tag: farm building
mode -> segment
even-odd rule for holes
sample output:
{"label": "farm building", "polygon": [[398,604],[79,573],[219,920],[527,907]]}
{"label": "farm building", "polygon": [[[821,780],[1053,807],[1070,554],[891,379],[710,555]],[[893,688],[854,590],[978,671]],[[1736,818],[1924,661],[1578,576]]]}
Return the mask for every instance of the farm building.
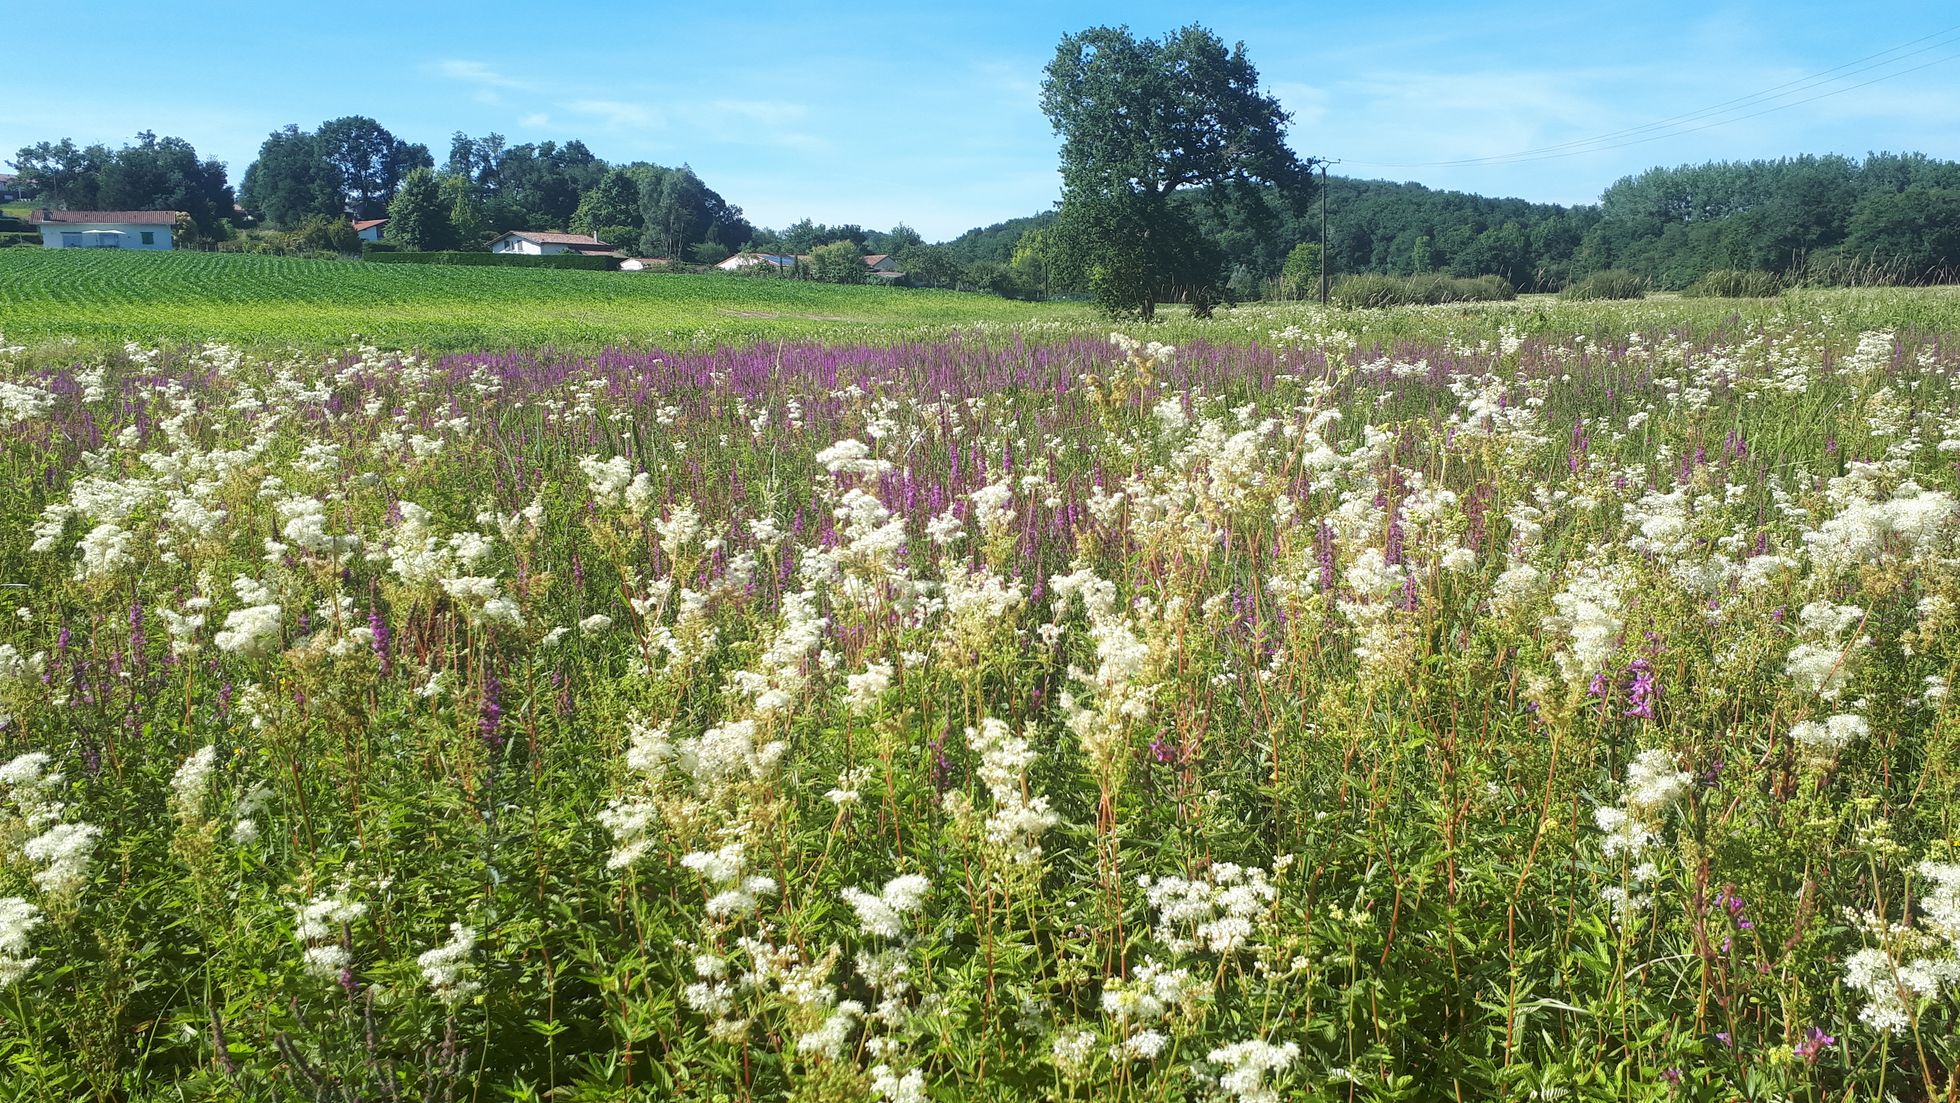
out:
{"label": "farm building", "polygon": [[173,246],[173,231],[178,219],[185,216],[175,211],[55,211],[44,208],[34,214],[32,222],[40,227],[45,248],[117,248],[135,250],[171,250]]}
{"label": "farm building", "polygon": [[570,252],[591,255],[613,254],[614,247],[588,234],[524,231],[510,231],[493,240],[489,247],[491,252],[533,255],[556,255]]}
{"label": "farm building", "polygon": [[670,261],[666,258],[634,257],[623,260],[618,268],[622,271],[642,271],[659,269],[669,267]]}
{"label": "farm building", "polygon": [[15,200],[22,197],[22,189],[16,174],[0,173],[0,202]]}
{"label": "farm building", "polygon": [[734,271],[762,265],[785,270],[794,268],[800,260],[808,260],[787,254],[763,253],[739,253],[720,262],[713,267],[721,270]]}
{"label": "farm building", "polygon": [[355,220],[352,224],[358,238],[364,241],[380,241],[388,219],[380,219]]}
{"label": "farm building", "polygon": [[889,254],[873,254],[864,256],[864,261],[873,272],[884,273],[897,273],[897,264]]}

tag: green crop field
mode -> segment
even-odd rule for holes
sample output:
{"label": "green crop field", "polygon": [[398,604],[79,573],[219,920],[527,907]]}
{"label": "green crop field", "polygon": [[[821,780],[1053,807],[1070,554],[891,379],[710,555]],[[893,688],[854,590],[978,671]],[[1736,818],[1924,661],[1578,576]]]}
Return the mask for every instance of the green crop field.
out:
{"label": "green crop field", "polygon": [[250,344],[346,344],[354,334],[382,346],[438,349],[692,344],[797,336],[837,339],[944,329],[974,322],[1020,323],[1087,318],[1080,305],[1017,303],[986,295],[717,276],[388,265],[223,254],[79,252],[16,249],[0,252],[0,331],[13,341],[177,342],[214,340]]}

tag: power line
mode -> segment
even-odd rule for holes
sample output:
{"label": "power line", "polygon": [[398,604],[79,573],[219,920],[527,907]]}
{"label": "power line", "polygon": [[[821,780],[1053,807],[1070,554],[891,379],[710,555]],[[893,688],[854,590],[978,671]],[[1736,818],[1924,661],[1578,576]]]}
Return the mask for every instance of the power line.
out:
{"label": "power line", "polygon": [[[1677,136],[1745,120],[1838,95],[1932,67],[1960,57],[1954,54],[1815,95],[1727,118],[1716,118],[1699,126],[1685,127],[1678,125],[1717,115],[1730,115],[1737,110],[1837,82],[1960,42],[1960,37],[1947,38],[1960,29],[1958,25],[1896,46],[1759,92],[1641,125],[1590,137],[1501,155],[1423,162],[1352,162],[1377,167],[1469,167],[1530,162],[1611,150]],[[1613,139],[1660,129],[1660,133],[1618,142]],[[1945,39],[1904,53],[1899,52],[1934,39]],[[1877,57],[1886,59],[1866,65]]]}

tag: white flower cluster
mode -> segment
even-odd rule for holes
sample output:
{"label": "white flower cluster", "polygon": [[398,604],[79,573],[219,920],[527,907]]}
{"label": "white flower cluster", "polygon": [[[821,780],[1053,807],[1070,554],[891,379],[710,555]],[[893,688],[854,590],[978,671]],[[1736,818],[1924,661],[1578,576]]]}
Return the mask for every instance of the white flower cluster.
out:
{"label": "white flower cluster", "polygon": [[745,844],[734,842],[713,851],[690,852],[681,858],[681,865],[703,877],[712,892],[704,907],[707,917],[716,921],[731,922],[757,910],[761,897],[775,894],[779,888],[773,878],[747,873]]}
{"label": "white flower cluster", "polygon": [[303,964],[308,972],[323,979],[335,979],[352,964],[352,955],[345,943],[345,929],[366,914],[368,909],[365,903],[349,899],[345,886],[336,892],[319,894],[306,904],[295,906],[295,937],[302,949]]}
{"label": "white flower cluster", "polygon": [[984,824],[988,842],[1005,853],[1011,862],[1026,864],[1039,861],[1042,853],[1039,837],[1060,821],[1044,795],[1030,795],[1028,772],[1038,757],[1025,736],[1016,736],[1005,722],[988,716],[979,727],[966,729],[967,744],[980,758],[979,777],[987,787],[994,807]]}
{"label": "white flower cluster", "polygon": [[1791,737],[1808,750],[1822,757],[1831,757],[1870,734],[1870,723],[1863,717],[1856,714],[1834,714],[1822,720],[1808,719],[1795,723],[1791,730]]}
{"label": "white flower cluster", "polygon": [[39,959],[28,955],[31,947],[30,937],[33,930],[45,920],[37,906],[19,897],[0,897],[0,992],[19,982],[37,964]]}
{"label": "white flower cluster", "polygon": [[848,887],[840,893],[841,898],[856,911],[861,931],[868,936],[885,939],[897,939],[904,933],[906,916],[918,910],[930,888],[930,881],[922,875],[906,874],[890,879],[876,895],[856,887]]}
{"label": "white flower cluster", "polygon": [[1871,646],[1871,637],[1849,635],[1863,620],[1865,613],[1861,607],[1816,601],[1805,605],[1798,616],[1800,632],[1809,638],[1792,648],[1787,657],[1785,671],[1796,685],[1826,701],[1836,700],[1842,693],[1856,668],[1863,651]]}
{"label": "white flower cluster", "polygon": [[1213,1049],[1208,1055],[1208,1061],[1221,1067],[1218,1086],[1237,1103],[1279,1103],[1280,1095],[1271,1085],[1268,1078],[1289,1068],[1299,1057],[1301,1047],[1293,1041],[1276,1046],[1262,1039],[1251,1039]]}
{"label": "white flower cluster", "polygon": [[1623,582],[1619,572],[1609,567],[1590,565],[1579,569],[1552,598],[1555,613],[1544,618],[1543,625],[1546,630],[1564,632],[1569,638],[1569,647],[1560,650],[1555,657],[1562,673],[1570,683],[1582,682],[1591,675],[1605,669],[1615,654],[1623,627]]}
{"label": "white flower cluster", "polygon": [[1869,911],[1858,918],[1880,944],[1860,949],[1844,961],[1845,986],[1865,1001],[1858,1018],[1876,1031],[1900,1035],[1916,1020],[1917,1005],[1951,991],[1960,991],[1960,863],[1922,862],[1915,869],[1928,884],[1919,896],[1917,926],[1887,924]]}
{"label": "white flower cluster", "polygon": [[1278,894],[1264,869],[1217,862],[1197,878],[1140,876],[1137,883],[1144,889],[1150,908],[1159,914],[1154,934],[1173,953],[1188,953],[1202,950],[1221,955],[1233,953],[1247,946],[1259,932],[1260,920],[1267,917]]}
{"label": "white flower cluster", "polygon": [[93,851],[102,833],[99,827],[81,822],[63,822],[68,806],[57,795],[65,779],[59,771],[48,771],[49,756],[42,752],[26,752],[0,767],[0,785],[5,785],[20,820],[29,832],[37,832],[20,844],[21,856],[42,867],[31,878],[43,894],[55,896],[76,892],[86,884]]}
{"label": "white flower cluster", "polygon": [[1617,919],[1624,922],[1643,911],[1652,898],[1641,889],[1659,875],[1654,863],[1642,860],[1661,830],[1666,813],[1690,793],[1694,775],[1675,768],[1675,759],[1668,751],[1656,748],[1641,752],[1629,764],[1621,804],[1595,808],[1595,824],[1604,835],[1602,848],[1607,858],[1622,858],[1630,864],[1629,887],[1611,884],[1600,891],[1612,907]]}
{"label": "white flower cluster", "polygon": [[272,589],[259,581],[241,575],[234,578],[231,588],[244,606],[227,614],[223,628],[215,634],[213,642],[220,650],[247,658],[262,657],[277,649],[282,631],[282,606],[272,600],[274,596]]}
{"label": "white flower cluster", "polygon": [[180,820],[187,824],[198,824],[205,820],[204,805],[215,769],[216,757],[216,745],[206,745],[186,758],[173,776],[171,783],[171,807]]}
{"label": "white flower cluster", "polygon": [[418,955],[417,962],[426,982],[437,999],[446,1006],[454,1008],[481,990],[473,958],[477,937],[473,929],[459,922],[450,924],[451,936],[449,940]]}
{"label": "white flower cluster", "polygon": [[1151,650],[1117,602],[1116,585],[1085,568],[1052,580],[1058,617],[1071,597],[1080,596],[1099,664],[1093,673],[1070,669],[1071,680],[1085,684],[1092,697],[1086,705],[1072,688],[1063,692],[1060,705],[1070,731],[1076,735],[1084,753],[1101,772],[1112,769],[1123,748],[1123,740],[1130,724],[1149,716]]}
{"label": "white flower cluster", "polygon": [[[1148,957],[1127,979],[1115,978],[1106,983],[1100,1001],[1104,1013],[1112,1020],[1111,1029],[1118,1039],[1107,1048],[1108,1058],[1117,1065],[1154,1059],[1170,1044],[1171,1038],[1161,1026],[1176,1026],[1168,1020],[1194,1021],[1214,995],[1210,983],[1185,968],[1168,968]],[[1058,1047],[1057,1055],[1075,1059],[1075,1053],[1064,1054]]]}

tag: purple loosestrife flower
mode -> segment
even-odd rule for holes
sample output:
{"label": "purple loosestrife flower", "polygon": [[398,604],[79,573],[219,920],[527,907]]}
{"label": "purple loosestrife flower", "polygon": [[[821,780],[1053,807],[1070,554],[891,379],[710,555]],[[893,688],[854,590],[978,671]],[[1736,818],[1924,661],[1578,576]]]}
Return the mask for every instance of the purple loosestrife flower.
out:
{"label": "purple loosestrife flower", "polygon": [[368,620],[371,636],[371,646],[379,661],[382,675],[387,676],[391,671],[391,657],[390,650],[391,632],[378,610],[371,609]]}
{"label": "purple loosestrife flower", "polygon": [[1795,1056],[1808,1062],[1815,1062],[1824,1051],[1836,1045],[1836,1039],[1819,1028],[1813,1026],[1808,1029],[1804,1038],[1793,1045],[1793,1051]]}
{"label": "purple loosestrife flower", "polygon": [[1644,658],[1636,658],[1630,665],[1629,669],[1633,676],[1628,691],[1630,707],[1623,712],[1624,717],[1654,720],[1653,704],[1656,690],[1651,664]]}
{"label": "purple loosestrife flower", "polygon": [[503,711],[500,704],[501,682],[492,674],[485,683],[479,716],[478,730],[480,739],[485,747],[493,753],[501,751],[506,741],[500,730]]}

